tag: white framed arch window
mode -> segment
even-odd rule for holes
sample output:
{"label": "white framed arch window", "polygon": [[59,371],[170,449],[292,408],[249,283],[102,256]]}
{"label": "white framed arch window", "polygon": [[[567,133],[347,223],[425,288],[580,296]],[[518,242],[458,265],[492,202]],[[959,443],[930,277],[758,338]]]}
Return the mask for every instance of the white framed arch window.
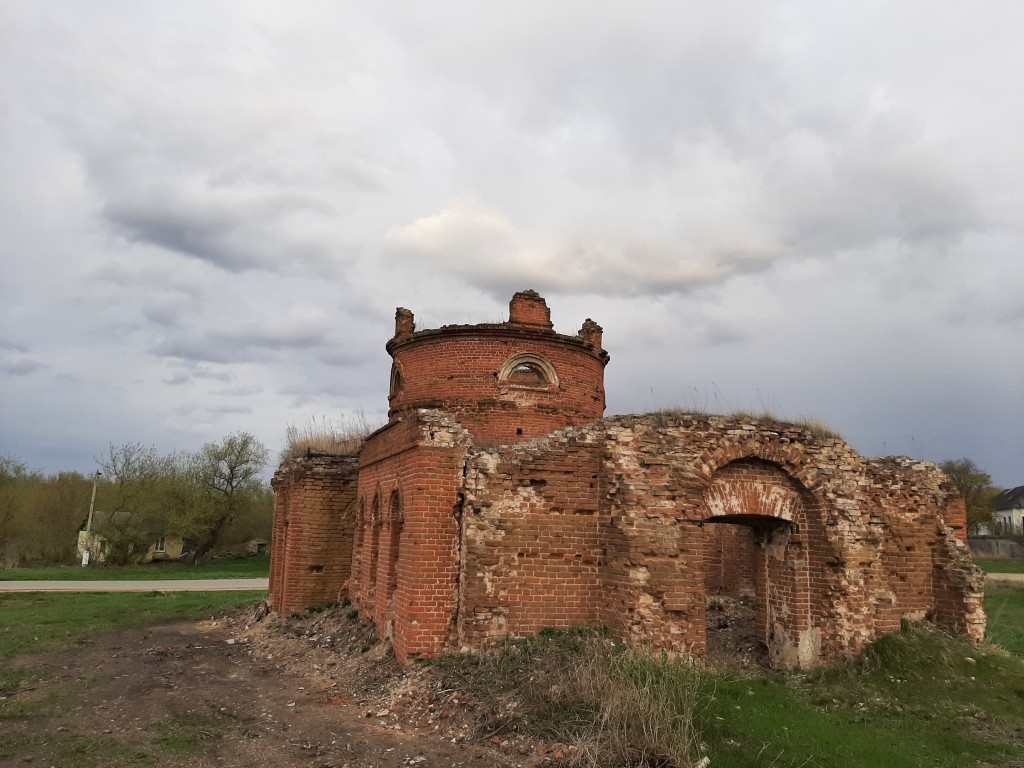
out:
{"label": "white framed arch window", "polygon": [[533,389],[557,389],[559,385],[557,373],[553,365],[542,356],[531,353],[519,353],[507,359],[501,367],[498,373],[499,384],[504,387],[519,387]]}

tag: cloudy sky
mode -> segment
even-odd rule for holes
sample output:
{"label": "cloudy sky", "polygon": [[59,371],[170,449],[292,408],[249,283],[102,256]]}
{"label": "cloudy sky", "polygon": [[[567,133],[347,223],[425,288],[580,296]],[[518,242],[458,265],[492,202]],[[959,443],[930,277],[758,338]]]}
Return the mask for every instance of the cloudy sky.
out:
{"label": "cloudy sky", "polygon": [[547,298],[557,330],[573,334],[588,316],[605,326],[609,414],[678,406],[721,412],[742,409],[821,419],[867,455],[906,454],[931,461],[970,456],[1003,486],[1024,485],[1024,9],[1020,2],[566,2],[184,2],[0,0],[0,448],[38,469],[91,471],[109,443],[140,442],[170,453],[246,429],[279,450],[287,425],[362,412],[384,419],[395,306],[413,309],[419,327],[501,320],[512,292],[533,287]]}

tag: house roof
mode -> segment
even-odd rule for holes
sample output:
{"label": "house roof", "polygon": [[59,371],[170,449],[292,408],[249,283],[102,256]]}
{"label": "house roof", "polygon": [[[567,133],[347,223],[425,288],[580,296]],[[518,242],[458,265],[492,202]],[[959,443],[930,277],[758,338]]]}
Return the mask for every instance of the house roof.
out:
{"label": "house roof", "polygon": [[1023,485],[1002,492],[992,500],[992,507],[996,510],[1003,510],[1019,508],[1024,508],[1024,485]]}

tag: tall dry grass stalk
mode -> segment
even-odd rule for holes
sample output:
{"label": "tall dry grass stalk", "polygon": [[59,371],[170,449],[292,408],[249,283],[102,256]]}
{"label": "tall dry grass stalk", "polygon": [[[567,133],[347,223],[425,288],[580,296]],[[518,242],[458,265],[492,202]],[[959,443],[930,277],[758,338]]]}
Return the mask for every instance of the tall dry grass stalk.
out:
{"label": "tall dry grass stalk", "polygon": [[505,641],[479,654],[447,657],[435,663],[444,669],[444,687],[474,690],[491,708],[481,725],[487,733],[515,731],[532,733],[535,737],[574,745],[567,757],[578,766],[641,766],[645,768],[692,768],[703,765],[698,724],[714,687],[708,672],[686,661],[615,643],[601,630],[582,628],[565,632],[544,630],[537,636]]}
{"label": "tall dry grass stalk", "polygon": [[310,451],[339,456],[354,456],[359,452],[366,437],[382,425],[370,421],[361,410],[352,415],[342,415],[338,420],[325,416],[311,418],[301,425],[287,425],[286,430],[285,448],[282,452],[282,460],[298,457]]}
{"label": "tall dry grass stalk", "polygon": [[706,685],[702,672],[687,661],[654,655],[642,649],[632,648],[612,653],[590,653],[571,674],[579,695],[596,705],[596,716],[582,727],[576,739],[575,763],[586,766],[617,765],[684,768],[701,764],[700,741],[696,721]]}

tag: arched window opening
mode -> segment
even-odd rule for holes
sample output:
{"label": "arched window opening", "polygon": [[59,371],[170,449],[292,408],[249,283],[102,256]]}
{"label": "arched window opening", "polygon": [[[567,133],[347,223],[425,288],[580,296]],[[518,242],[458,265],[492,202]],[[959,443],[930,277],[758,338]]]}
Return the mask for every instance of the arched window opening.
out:
{"label": "arched window opening", "polygon": [[391,372],[390,389],[390,397],[393,398],[401,392],[404,382],[401,370],[397,364],[398,363],[393,363]]}
{"label": "arched window opening", "polygon": [[525,386],[541,387],[545,386],[547,382],[543,372],[537,364],[525,362],[516,366],[512,371],[508,380],[510,384]]}
{"label": "arched window opening", "polygon": [[389,520],[390,528],[389,557],[387,590],[389,600],[393,595],[398,583],[398,566],[400,554],[400,545],[403,523],[401,505],[399,494],[396,490],[391,496]]}
{"label": "arched window opening", "polygon": [[367,595],[369,606],[373,605],[376,597],[377,575],[381,525],[381,507],[379,491],[374,498],[370,522],[369,561],[369,567],[367,571]]}
{"label": "arched window opening", "polygon": [[500,385],[518,387],[540,389],[556,389],[559,385],[557,373],[549,361],[539,355],[527,353],[521,353],[514,356],[505,361],[497,375]]}

